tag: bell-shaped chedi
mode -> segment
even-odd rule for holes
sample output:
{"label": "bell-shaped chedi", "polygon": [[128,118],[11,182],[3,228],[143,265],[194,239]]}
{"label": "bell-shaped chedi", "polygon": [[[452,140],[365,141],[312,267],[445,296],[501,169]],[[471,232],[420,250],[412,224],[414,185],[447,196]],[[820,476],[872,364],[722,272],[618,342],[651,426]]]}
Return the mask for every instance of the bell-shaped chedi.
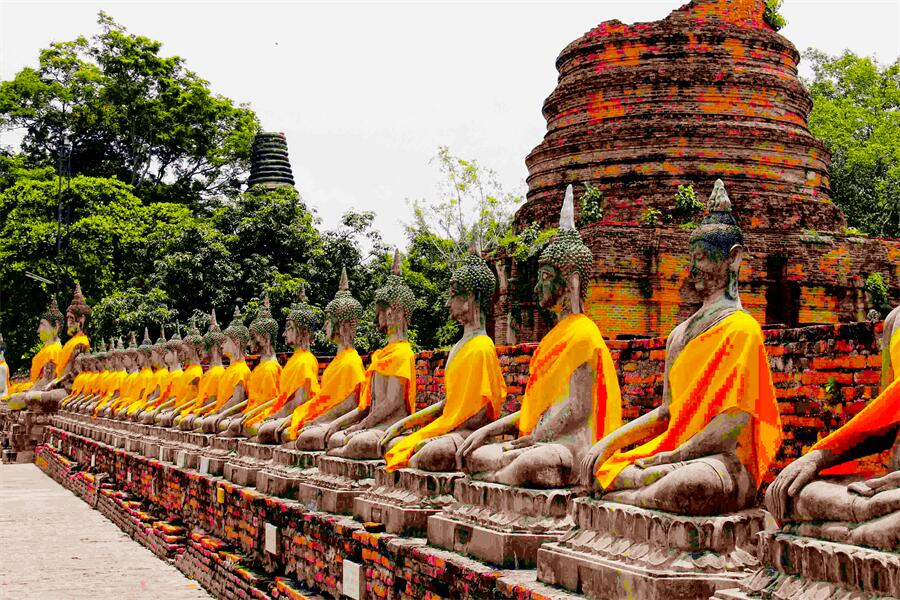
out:
{"label": "bell-shaped chedi", "polygon": [[271,188],[294,186],[294,181],[288,155],[288,149],[285,134],[278,132],[259,132],[255,138],[252,149],[251,172],[247,182],[248,186],[259,185]]}
{"label": "bell-shaped chedi", "polygon": [[556,213],[566,184],[590,181],[605,193],[604,221],[637,224],[647,207],[670,211],[679,185],[689,184],[707,191],[718,177],[725,180],[733,197],[740,199],[739,221],[744,229],[808,229],[840,231],[844,216],[831,201],[828,180],[829,153],[806,127],[812,101],[796,75],[799,55],[794,45],[763,21],[763,0],[695,0],[660,21],[628,25],[615,21],[604,22],[567,46],[558,57],[559,83],[543,105],[548,131],[543,141],[528,157],[528,204],[518,214],[519,222],[544,221]]}
{"label": "bell-shaped chedi", "polygon": [[[548,129],[543,141],[525,158],[529,172],[527,201],[515,215],[518,232],[534,223],[554,228],[567,184],[575,184],[577,227],[595,257],[584,309],[608,335],[663,335],[697,309],[699,300],[689,282],[688,233],[695,216],[675,212],[678,186],[693,186],[699,208],[718,178],[723,180],[747,242],[741,278],[742,304],[762,323],[789,325],[863,320],[871,305],[863,288],[867,275],[879,272],[892,290],[900,279],[900,245],[895,241],[847,237],[843,212],[832,202],[828,177],[829,153],[806,127],[812,104],[796,73],[800,56],[792,43],[774,31],[764,20],[765,4],[762,0],[693,0],[660,21],[627,25],[615,20],[602,23],[564,48],[556,62],[560,80],[542,107]],[[497,268],[509,282],[493,311],[492,330],[498,343],[538,340],[548,329],[536,307],[527,301],[527,290],[534,285],[535,266],[508,260]],[[602,217],[590,223],[580,218],[583,182],[602,191]]]}

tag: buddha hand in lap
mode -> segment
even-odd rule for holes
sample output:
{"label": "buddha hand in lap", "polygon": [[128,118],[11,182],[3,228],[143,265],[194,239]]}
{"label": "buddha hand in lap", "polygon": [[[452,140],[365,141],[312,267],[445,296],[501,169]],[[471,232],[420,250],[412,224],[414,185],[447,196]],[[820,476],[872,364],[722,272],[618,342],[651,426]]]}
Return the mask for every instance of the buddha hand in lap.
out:
{"label": "buddha hand in lap", "polygon": [[389,343],[372,354],[371,360],[361,392],[358,407],[331,423],[325,436],[329,455],[357,459],[380,459],[379,444],[388,428],[415,411],[415,357],[407,338],[409,318],[415,306],[415,297],[402,278],[399,252],[395,252],[393,267],[385,285],[376,290],[375,298],[378,329],[387,336]]}
{"label": "buddha hand in lap", "polygon": [[456,452],[467,437],[474,431],[495,420],[506,397],[506,388],[493,342],[484,330],[484,309],[494,293],[495,279],[489,267],[473,248],[461,267],[452,272],[450,295],[447,303],[451,317],[463,326],[463,336],[450,352],[446,363],[445,378],[446,398],[405,418],[389,428],[379,443],[378,455],[385,456],[387,471],[393,471],[407,466],[426,471],[454,471],[456,467]]}
{"label": "buddha hand in lap", "polygon": [[286,343],[294,348],[294,352],[285,365],[279,381],[279,396],[265,412],[250,420],[245,426],[245,433],[249,436],[255,435],[255,441],[265,444],[288,443],[288,431],[294,409],[303,404],[319,391],[318,368],[318,360],[309,350],[313,331],[321,326],[320,310],[307,303],[304,289],[301,285],[299,293],[299,303],[293,305],[287,318],[284,336]]}
{"label": "buddha hand in lap", "polygon": [[325,335],[337,345],[337,354],[322,374],[321,389],[306,402],[296,407],[291,415],[291,423],[284,438],[297,450],[316,451],[326,450],[326,436],[333,421],[355,409],[359,405],[360,389],[366,378],[361,359],[353,344],[358,321],[362,313],[362,305],[350,294],[346,268],[342,272],[338,293],[325,309]]}
{"label": "buddha hand in lap", "polygon": [[[809,452],[786,467],[766,491],[766,508],[782,523],[822,525],[821,534],[836,541],[891,550],[900,546],[900,376],[896,365],[900,363],[900,309],[895,309],[885,320],[882,379],[883,391],[858,414],[842,427],[817,443]],[[858,465],[855,459],[881,454],[889,450],[889,460],[873,470]]]}
{"label": "buddha hand in lap", "polygon": [[[612,358],[595,323],[582,313],[587,279],[593,264],[593,256],[574,227],[574,196],[569,185],[563,203],[559,231],[539,257],[538,283],[535,288],[541,306],[558,311],[558,322],[541,341],[530,362],[529,377],[520,410],[483,427],[468,436],[457,451],[457,466],[473,478],[514,486],[545,488],[568,486],[574,484],[577,466],[593,441],[621,424],[621,397]],[[497,436],[518,434],[518,438],[508,443],[494,442]]]}
{"label": "buddha hand in lap", "polygon": [[[603,494],[603,499],[684,515],[715,515],[747,509],[754,504],[757,490],[780,445],[783,433],[760,325],[742,309],[738,293],[739,271],[743,252],[741,232],[731,214],[731,205],[721,181],[717,181],[708,205],[709,214],[690,238],[691,276],[703,306],[668,336],[662,405],[602,438],[581,462],[580,480]],[[641,442],[637,448],[623,453],[622,448]]]}
{"label": "buddha hand in lap", "polygon": [[251,372],[245,360],[245,349],[249,341],[250,334],[248,328],[243,325],[240,310],[236,305],[232,321],[224,332],[224,341],[222,345],[222,352],[230,361],[229,365],[223,372],[217,387],[215,403],[202,419],[200,423],[200,429],[205,433],[217,434],[223,431],[223,425],[229,417],[239,412],[246,404],[247,381]]}

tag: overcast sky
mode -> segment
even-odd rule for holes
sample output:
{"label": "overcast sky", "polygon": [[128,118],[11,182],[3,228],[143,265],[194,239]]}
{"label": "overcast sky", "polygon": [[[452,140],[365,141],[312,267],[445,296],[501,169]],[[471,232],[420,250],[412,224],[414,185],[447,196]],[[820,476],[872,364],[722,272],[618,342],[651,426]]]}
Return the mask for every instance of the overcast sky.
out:
{"label": "overcast sky", "polygon": [[[406,199],[434,196],[439,176],[431,160],[439,145],[448,145],[457,156],[476,159],[496,171],[506,190],[525,192],[525,156],[544,136],[541,105],[556,83],[555,58],[567,44],[604,20],[645,21],[661,19],[684,2],[678,0],[500,3],[458,3],[148,2],[53,2],[0,0],[0,78],[7,79],[24,66],[37,64],[38,50],[51,43],[97,32],[96,15],[102,8],[133,32],[163,41],[163,54],[184,56],[188,67],[211,82],[212,91],[253,106],[265,129],[286,132],[297,188],[330,228],[348,208],[377,211],[377,225],[390,243],[404,244],[402,222],[410,215]],[[782,32],[801,50],[812,46],[835,54],[846,48],[890,63],[900,55],[900,0],[786,0],[782,12],[790,23]],[[0,143],[16,142],[9,134]]]}

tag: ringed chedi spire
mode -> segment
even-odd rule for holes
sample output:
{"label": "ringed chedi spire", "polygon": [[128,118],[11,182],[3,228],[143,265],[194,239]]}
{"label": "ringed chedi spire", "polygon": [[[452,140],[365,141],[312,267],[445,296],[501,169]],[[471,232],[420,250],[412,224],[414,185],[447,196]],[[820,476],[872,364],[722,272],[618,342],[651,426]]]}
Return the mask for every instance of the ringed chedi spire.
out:
{"label": "ringed chedi spire", "polygon": [[288,148],[285,134],[280,132],[261,132],[256,135],[252,148],[251,171],[247,182],[248,186],[260,185],[270,189],[295,186],[288,154]]}

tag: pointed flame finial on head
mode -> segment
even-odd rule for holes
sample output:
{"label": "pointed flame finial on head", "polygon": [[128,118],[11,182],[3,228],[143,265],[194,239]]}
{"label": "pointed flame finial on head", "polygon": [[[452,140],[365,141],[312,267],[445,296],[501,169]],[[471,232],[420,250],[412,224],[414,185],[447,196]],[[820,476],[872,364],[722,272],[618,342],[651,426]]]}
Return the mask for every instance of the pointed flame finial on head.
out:
{"label": "pointed flame finial on head", "polygon": [[269,295],[266,291],[263,297],[262,306],[259,313],[260,318],[271,318],[271,311]]}
{"label": "pointed flame finial on head", "polygon": [[391,273],[398,276],[402,276],[402,269],[401,258],[400,253],[398,248],[395,248],[395,251],[392,264]]}
{"label": "pointed flame finial on head", "polygon": [[714,187],[707,203],[707,211],[711,213],[716,212],[732,213],[732,205],[722,180],[718,179],[714,182]]}
{"label": "pointed flame finial on head", "polygon": [[300,283],[298,290],[298,298],[302,304],[307,302],[307,298],[306,294],[305,285],[304,283]]}
{"label": "pointed flame finial on head", "polygon": [[343,267],[340,279],[339,286],[339,291],[349,291],[349,282],[346,267]]}
{"label": "pointed flame finial on head", "polygon": [[215,308],[212,308],[210,315],[210,329],[214,328],[218,326]]}
{"label": "pointed flame finial on head", "polygon": [[479,256],[478,246],[474,236],[473,236],[469,243],[468,250],[469,255]]}
{"label": "pointed flame finial on head", "polygon": [[561,230],[575,230],[574,205],[574,193],[572,184],[569,184],[566,189],[564,199],[560,213],[559,228]]}

